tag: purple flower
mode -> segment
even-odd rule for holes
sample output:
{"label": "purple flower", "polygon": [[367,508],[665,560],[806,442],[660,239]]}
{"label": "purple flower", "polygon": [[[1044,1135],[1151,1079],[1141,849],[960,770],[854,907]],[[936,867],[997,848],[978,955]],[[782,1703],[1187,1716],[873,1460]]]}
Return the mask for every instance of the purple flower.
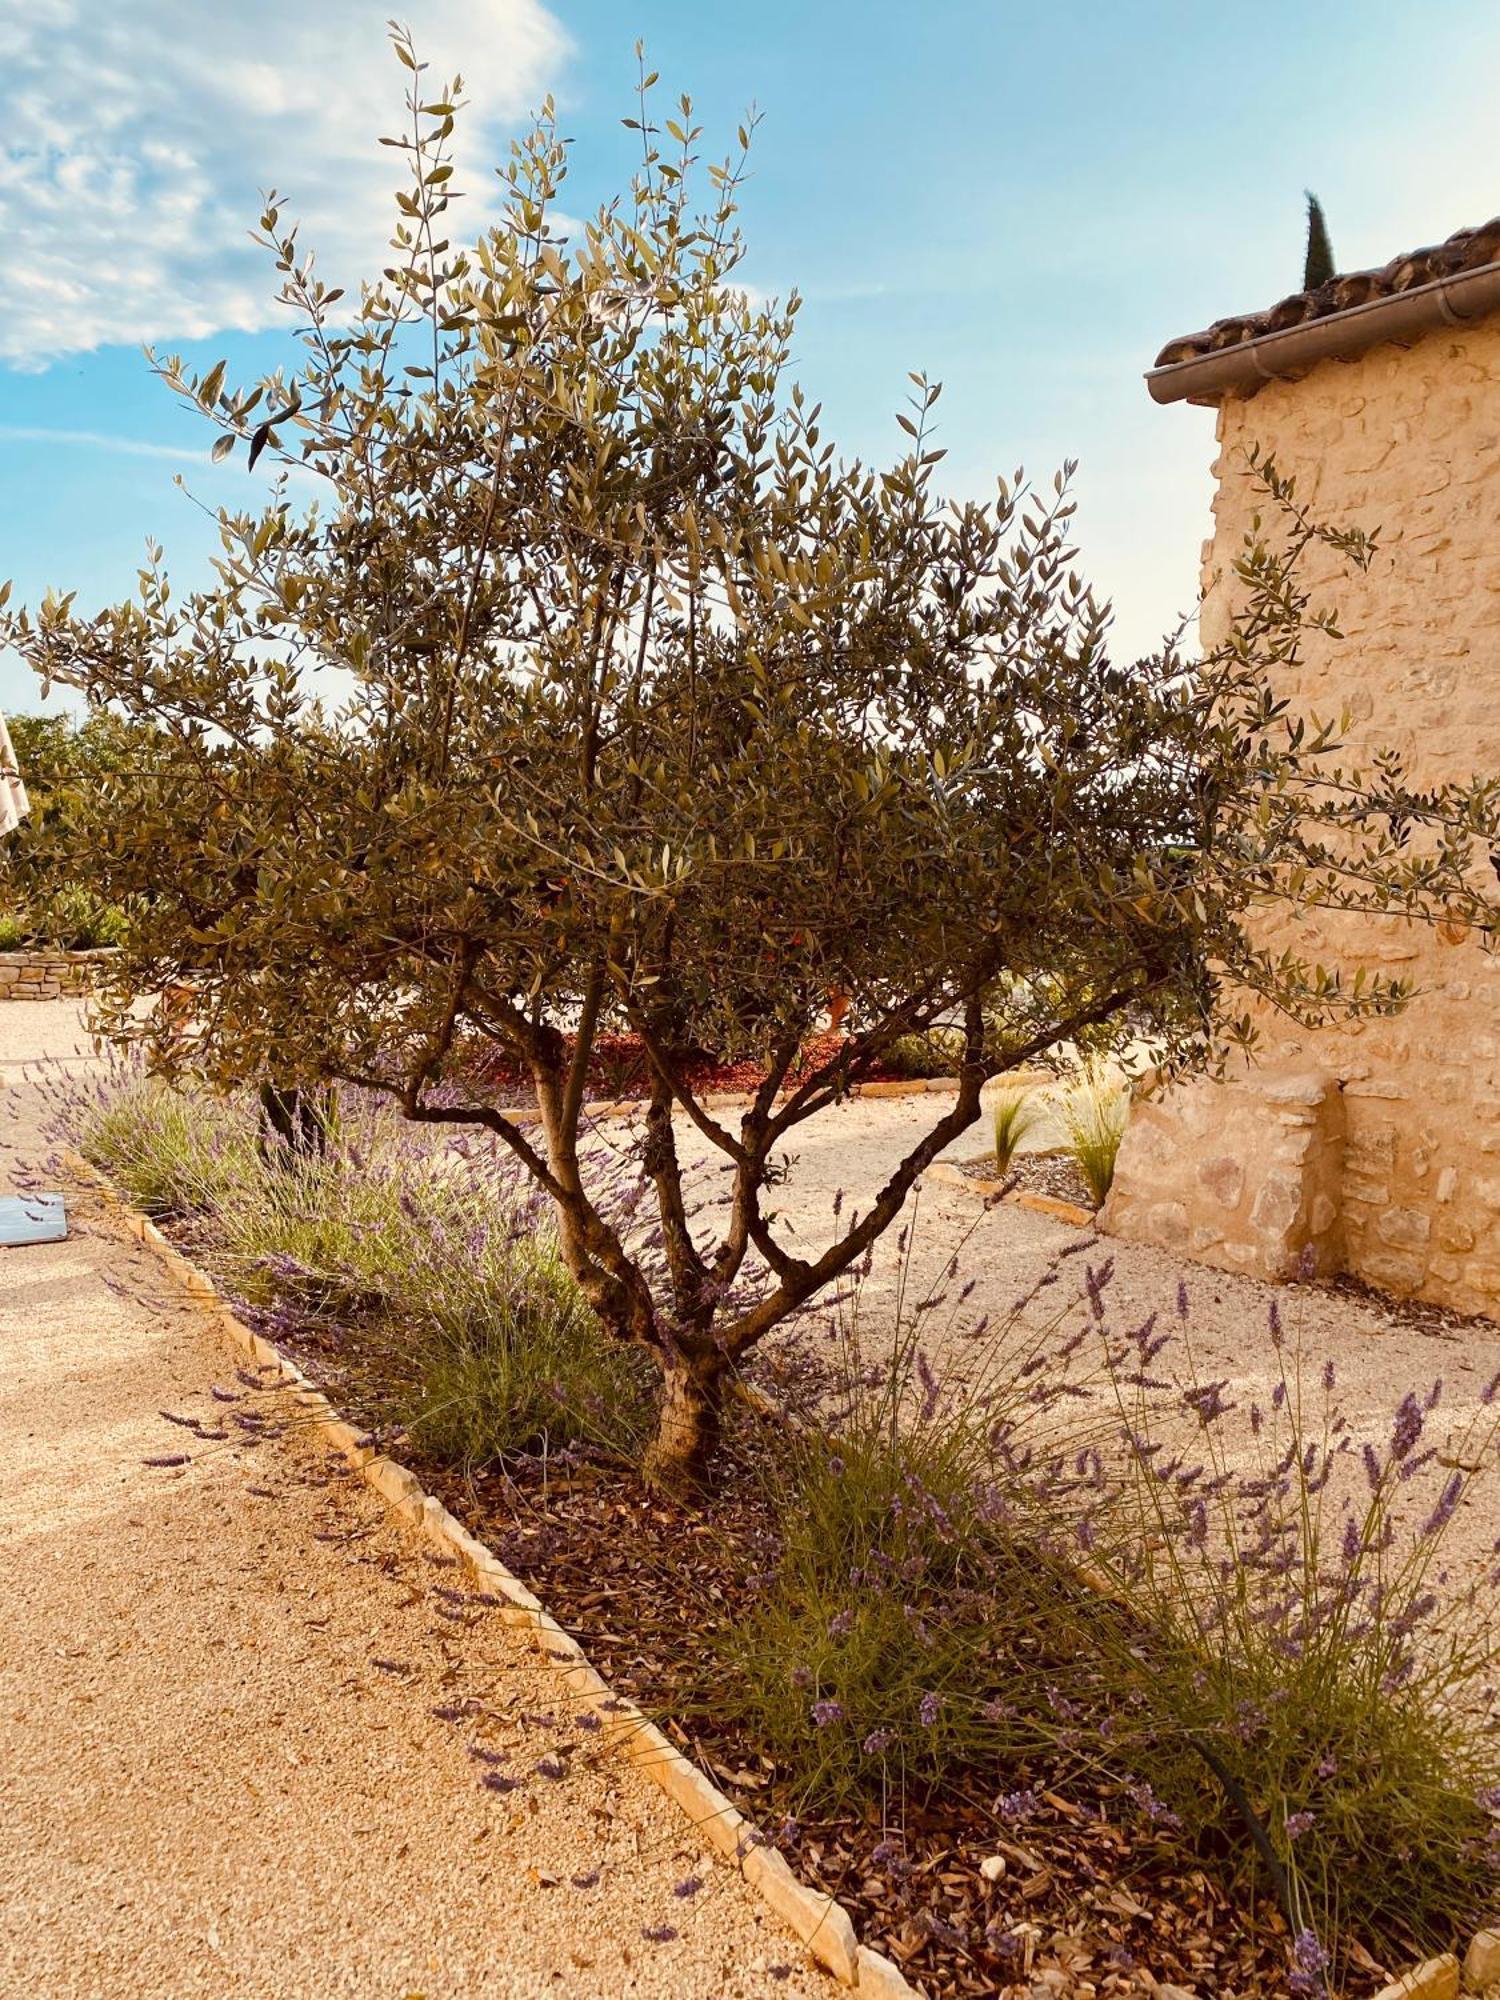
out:
{"label": "purple flower", "polygon": [[701,1878],[690,1875],[674,1885],[673,1894],[677,1899],[685,1900],[695,1896],[703,1886]]}
{"label": "purple flower", "polygon": [[679,1934],[675,1928],[669,1925],[659,1925],[655,1926],[643,1926],[641,1932],[642,1937],[654,1943],[667,1943],[675,1940]]}
{"label": "purple flower", "polygon": [[1019,1824],[1035,1816],[1040,1809],[1040,1803],[1035,1792],[1029,1788],[1002,1794],[997,1800],[995,1809],[999,1818],[1006,1823],[1012,1825]]}
{"label": "purple flower", "polygon": [[841,1638],[848,1635],[853,1626],[854,1616],[852,1610],[846,1609],[836,1614],[829,1622],[828,1631],[830,1637]]}
{"label": "purple flower", "polygon": [[816,1726],[821,1729],[834,1725],[844,1720],[845,1711],[842,1703],[835,1699],[823,1698],[814,1702],[811,1711],[812,1718]]}
{"label": "purple flower", "polygon": [[1399,1406],[1393,1426],[1391,1449],[1393,1458],[1401,1460],[1407,1457],[1420,1438],[1424,1424],[1424,1413],[1413,1393],[1408,1392]]}
{"label": "purple flower", "polygon": [[1432,1537],[1441,1533],[1451,1520],[1463,1491],[1463,1476],[1455,1470],[1450,1476],[1437,1503],[1422,1529],[1423,1537]]}
{"label": "purple flower", "polygon": [[596,1886],[600,1879],[600,1871],[597,1867],[584,1873],[578,1874],[571,1877],[572,1886],[581,1890]]}
{"label": "purple flower", "polygon": [[1295,1841],[1308,1831],[1315,1824],[1316,1814],[1307,1810],[1301,1810],[1288,1815],[1284,1823],[1284,1830],[1288,1841]]}
{"label": "purple flower", "polygon": [[923,1695],[918,1709],[919,1719],[923,1726],[929,1728],[935,1726],[941,1714],[942,1708],[941,1698],[934,1692],[929,1691]]}
{"label": "purple flower", "polygon": [[864,1737],[861,1747],[864,1753],[871,1756],[883,1754],[897,1739],[897,1734],[893,1729],[886,1727],[877,1727]]}
{"label": "purple flower", "polygon": [[1309,1973],[1317,1973],[1327,1969],[1331,1961],[1313,1929],[1307,1928],[1300,1932],[1293,1942],[1292,1951],[1294,1963],[1298,1970]]}

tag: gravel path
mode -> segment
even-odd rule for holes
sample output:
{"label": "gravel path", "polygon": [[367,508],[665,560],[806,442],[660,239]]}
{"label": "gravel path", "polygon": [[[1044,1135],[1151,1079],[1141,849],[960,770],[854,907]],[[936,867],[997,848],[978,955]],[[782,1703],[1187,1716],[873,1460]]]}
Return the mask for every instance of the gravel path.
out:
{"label": "gravel path", "polygon": [[[279,1397],[249,1391],[196,1309],[168,1296],[153,1259],[108,1227],[87,1197],[74,1197],[67,1243],[0,1252],[0,1814],[0,1997],[115,2000],[131,1996],[464,2000],[462,1996],[829,1996],[836,1991],[734,1873],[701,1849],[674,1807],[556,1710],[556,1685],[492,1614],[455,1609],[441,1594],[457,1580],[414,1540],[386,1526],[380,1505],[330,1454],[294,1433],[257,1445],[245,1434],[208,1449],[158,1415],[164,1409],[205,1419],[275,1411]],[[0,1005],[0,1191],[40,1148],[24,1058],[67,1054],[77,1043],[77,1010],[62,1002]],[[188,1449],[194,1462],[174,1471],[141,1463]],[[485,1789],[490,1773],[524,1779],[514,1792]],[[236,1405],[213,1399],[213,1384],[243,1395]]]}

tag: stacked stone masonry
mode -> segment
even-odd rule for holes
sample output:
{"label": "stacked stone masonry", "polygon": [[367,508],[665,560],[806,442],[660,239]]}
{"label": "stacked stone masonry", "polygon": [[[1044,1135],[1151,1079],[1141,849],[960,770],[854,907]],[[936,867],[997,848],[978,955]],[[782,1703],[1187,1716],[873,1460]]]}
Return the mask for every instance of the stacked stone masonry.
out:
{"label": "stacked stone masonry", "polygon": [[108,953],[96,951],[33,950],[0,953],[0,1001],[50,999],[88,992],[96,963]]}
{"label": "stacked stone masonry", "polygon": [[[1127,1136],[1105,1222],[1120,1234],[1270,1277],[1311,1242],[1320,1270],[1343,1268],[1381,1288],[1500,1318],[1500,960],[1460,929],[1290,909],[1264,919],[1261,935],[1310,959],[1401,975],[1419,990],[1399,1017],[1308,1031],[1263,1013],[1260,1071],[1181,1088],[1141,1104]],[[1252,444],[1269,453],[1319,520],[1378,531],[1377,552],[1367,573],[1352,572],[1330,555],[1308,573],[1315,605],[1336,606],[1343,640],[1310,634],[1294,676],[1280,688],[1303,713],[1336,720],[1349,711],[1348,762],[1383,746],[1403,752],[1418,783],[1500,773],[1500,317],[1318,366],[1299,381],[1276,382],[1220,405],[1214,538],[1205,546],[1204,643],[1222,636],[1230,616],[1229,579],[1254,518],[1274,512],[1246,469]],[[1313,1123],[1297,1126],[1273,1079],[1301,1078]]]}

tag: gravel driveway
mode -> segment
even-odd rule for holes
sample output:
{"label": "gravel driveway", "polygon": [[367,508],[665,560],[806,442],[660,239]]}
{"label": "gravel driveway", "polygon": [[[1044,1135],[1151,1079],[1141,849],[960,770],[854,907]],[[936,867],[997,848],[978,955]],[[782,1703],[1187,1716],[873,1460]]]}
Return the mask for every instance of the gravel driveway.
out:
{"label": "gravel driveway", "polygon": [[[76,1196],[67,1243],[0,1252],[0,1813],[0,1996],[109,2000],[130,1996],[465,2000],[464,1996],[827,1996],[836,1991],[734,1873],[701,1849],[684,1820],[642,1777],[559,1714],[556,1685],[494,1616],[450,1604],[454,1574],[383,1520],[380,1504],[327,1453],[293,1433],[259,1444],[227,1418],[273,1412],[278,1398],[249,1389],[196,1309],[167,1295],[156,1264]],[[66,1054],[77,1042],[77,1010],[59,1002],[0,1005],[0,1190],[41,1153],[23,1058]],[[238,1433],[209,1449],[160,1417],[165,1408]],[[194,1462],[178,1470],[142,1464],[190,1449]],[[524,1780],[513,1792],[485,1788],[493,1775]]]}

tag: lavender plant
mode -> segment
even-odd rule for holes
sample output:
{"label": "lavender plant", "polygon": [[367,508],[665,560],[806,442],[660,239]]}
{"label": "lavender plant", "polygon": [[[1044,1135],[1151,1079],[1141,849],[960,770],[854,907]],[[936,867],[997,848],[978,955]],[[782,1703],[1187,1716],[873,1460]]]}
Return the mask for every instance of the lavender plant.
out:
{"label": "lavender plant", "polygon": [[1500,1886],[1493,1591],[1500,1576],[1489,1541],[1463,1574],[1452,1550],[1453,1526],[1494,1443],[1498,1375],[1451,1437],[1436,1434],[1444,1385],[1406,1394],[1381,1434],[1362,1433],[1341,1406],[1334,1363],[1312,1364],[1286,1340],[1278,1301],[1271,1301],[1267,1341],[1275,1372],[1268,1397],[1245,1402],[1199,1368],[1186,1285],[1170,1329],[1152,1317],[1126,1331],[1110,1321],[1108,1265],[1090,1274],[1089,1295],[1121,1430],[1119,1476],[1100,1497],[1111,1524],[1108,1551],[1091,1553],[1132,1618],[1093,1621],[1088,1630],[1131,1721],[1128,1754],[1140,1776],[1195,1840],[1223,1854],[1236,1869],[1271,1876],[1301,1944],[1292,1991],[1317,1993],[1342,1938],[1391,1952],[1441,1946],[1492,1913]]}
{"label": "lavender plant", "polygon": [[515,1451],[584,1440],[633,1456],[649,1428],[649,1387],[639,1358],[606,1339],[558,1255],[546,1200],[496,1147],[461,1136],[436,1145],[350,1095],[331,1145],[285,1172],[257,1157],[249,1104],[179,1091],[123,1066],[65,1116],[83,1149],[152,1215],[195,1223],[195,1248],[233,1294],[293,1338],[314,1337],[362,1420],[401,1428],[424,1456],[467,1466],[490,1464]]}
{"label": "lavender plant", "polygon": [[965,1378],[940,1380],[928,1352],[952,1341],[974,1283],[959,1283],[957,1255],[919,1296],[913,1287],[912,1231],[901,1236],[891,1322],[866,1293],[867,1265],[793,1376],[809,1418],[773,1432],[762,1468],[777,1529],[773,1561],[757,1582],[753,1610],[719,1634],[720,1675],[708,1695],[714,1710],[746,1721],[773,1752],[796,1769],[808,1801],[827,1807],[858,1797],[880,1799],[899,1821],[899,1799],[960,1772],[1017,1769],[1045,1749],[1068,1749],[1079,1671],[1091,1672],[1072,1635],[1091,1601],[1066,1552],[1065,1536],[1033,1532],[1031,1486],[996,1459],[994,1439],[1024,1429],[1033,1441],[1078,1435],[1076,1363],[1084,1342],[1056,1340],[1059,1314],[1044,1313],[1040,1331],[1022,1316],[1057,1281],[1054,1270],[994,1329],[985,1318],[967,1327]]}
{"label": "lavender plant", "polygon": [[254,1165],[253,1128],[229,1102],[172,1090],[149,1078],[139,1060],[116,1054],[102,1074],[87,1084],[71,1083],[60,1076],[43,1079],[42,1087],[52,1098],[52,1121],[59,1135],[74,1143],[126,1193],[135,1206],[156,1221],[179,1221],[211,1212],[227,1190],[252,1172]]}

